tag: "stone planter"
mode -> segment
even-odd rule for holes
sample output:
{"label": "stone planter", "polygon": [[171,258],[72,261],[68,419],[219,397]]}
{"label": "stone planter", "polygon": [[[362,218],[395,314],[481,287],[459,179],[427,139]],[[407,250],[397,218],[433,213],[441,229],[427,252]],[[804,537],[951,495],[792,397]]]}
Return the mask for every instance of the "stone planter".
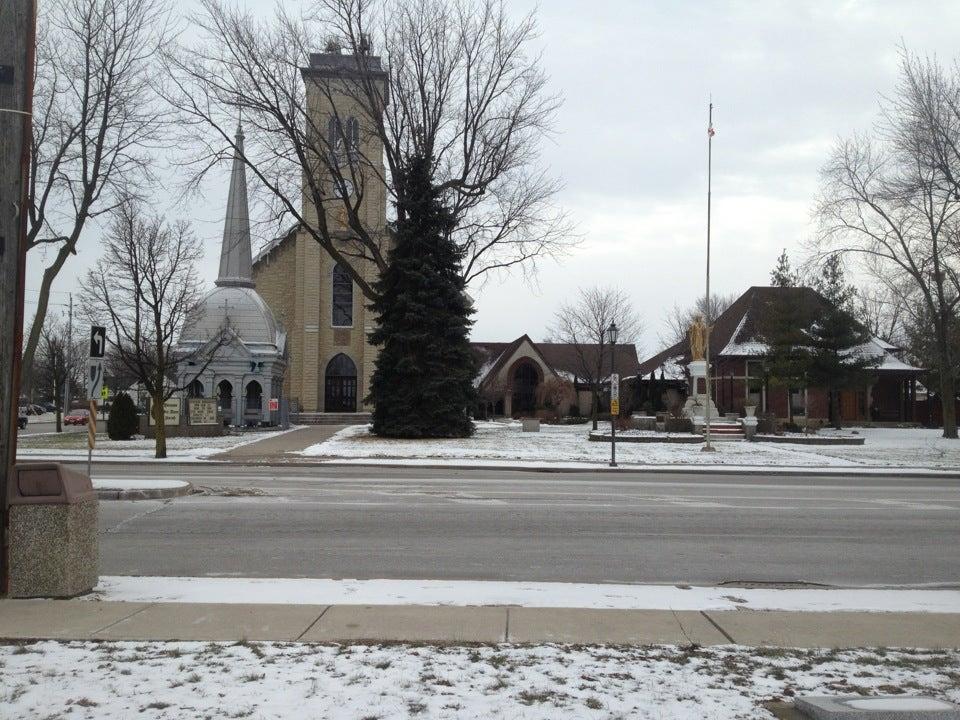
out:
{"label": "stone planter", "polygon": [[522,432],[539,432],[541,422],[539,418],[521,418],[522,428]]}
{"label": "stone planter", "polygon": [[756,409],[756,405],[746,405],[744,409],[746,417],[751,418],[755,417]]}

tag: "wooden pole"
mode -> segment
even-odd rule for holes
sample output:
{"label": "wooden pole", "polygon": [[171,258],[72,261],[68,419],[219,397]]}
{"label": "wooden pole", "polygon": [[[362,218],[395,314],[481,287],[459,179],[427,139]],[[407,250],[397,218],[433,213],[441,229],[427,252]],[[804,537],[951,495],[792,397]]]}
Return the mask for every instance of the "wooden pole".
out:
{"label": "wooden pole", "polygon": [[36,27],[36,0],[1,0],[0,5],[0,597],[9,592],[9,556],[7,486],[13,475],[16,456],[17,424],[20,390],[20,362],[22,347],[23,308],[27,215],[27,188],[32,132],[32,107]]}

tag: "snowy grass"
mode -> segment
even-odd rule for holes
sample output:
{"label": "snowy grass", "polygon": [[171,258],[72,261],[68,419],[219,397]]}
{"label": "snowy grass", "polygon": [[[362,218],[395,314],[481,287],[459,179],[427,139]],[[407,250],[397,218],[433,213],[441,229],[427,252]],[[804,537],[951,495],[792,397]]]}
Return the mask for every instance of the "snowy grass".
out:
{"label": "snowy grass", "polygon": [[[642,443],[624,443],[617,446],[617,460],[622,465],[714,465],[772,467],[903,467],[937,469],[960,469],[960,442],[941,439],[939,430],[862,428],[855,431],[867,439],[864,446],[809,446],[767,443],[716,442],[716,453],[700,453],[700,444]],[[542,425],[540,433],[523,433],[519,422],[477,422],[475,435],[467,439],[401,440],[379,438],[371,434],[367,426],[350,426],[328,440],[305,449],[301,455],[331,460],[383,460],[390,459],[469,463],[516,462],[604,464],[610,457],[609,443],[588,441],[590,425]]]}
{"label": "snowy grass", "polygon": [[960,653],[953,651],[851,651],[681,647],[673,646],[635,647],[547,645],[528,646],[332,645],[264,643],[44,642],[0,646],[0,705],[4,718],[143,718],[172,720],[182,718],[323,718],[333,720],[395,720],[413,718],[521,718],[525,720],[608,719],[769,720],[773,717],[760,704],[801,694],[926,694],[952,701],[960,701]]}

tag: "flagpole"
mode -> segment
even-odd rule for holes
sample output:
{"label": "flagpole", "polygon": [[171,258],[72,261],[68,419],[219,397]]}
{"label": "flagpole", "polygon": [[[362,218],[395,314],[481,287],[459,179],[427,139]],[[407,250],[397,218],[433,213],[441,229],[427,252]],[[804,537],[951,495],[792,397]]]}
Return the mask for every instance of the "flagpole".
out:
{"label": "flagpole", "polygon": [[712,114],[713,106],[711,97],[708,114],[708,185],[707,202],[707,236],[706,259],[706,288],[705,293],[706,329],[704,346],[706,367],[705,371],[706,397],[705,422],[705,442],[701,450],[705,452],[714,452],[711,442],[711,405],[712,395],[711,391],[710,346],[710,338],[712,331],[712,323],[710,297],[711,224],[712,165],[712,141],[714,133],[712,122]]}

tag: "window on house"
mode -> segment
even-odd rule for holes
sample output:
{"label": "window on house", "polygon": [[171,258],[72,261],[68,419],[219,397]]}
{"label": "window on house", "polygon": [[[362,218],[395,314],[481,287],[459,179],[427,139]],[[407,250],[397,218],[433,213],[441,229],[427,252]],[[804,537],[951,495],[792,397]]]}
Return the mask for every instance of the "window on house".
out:
{"label": "window on house", "polygon": [[791,418],[798,416],[806,416],[806,394],[804,388],[791,388],[789,393],[790,403],[790,412]]}
{"label": "window on house", "polygon": [[353,323],[353,282],[348,272],[338,263],[333,269],[332,280],[332,326],[337,327],[351,327]]}
{"label": "window on house", "polygon": [[763,389],[764,383],[762,362],[756,361],[746,361],[746,368],[747,376],[745,405],[755,407],[761,412],[765,411],[763,404]]}

